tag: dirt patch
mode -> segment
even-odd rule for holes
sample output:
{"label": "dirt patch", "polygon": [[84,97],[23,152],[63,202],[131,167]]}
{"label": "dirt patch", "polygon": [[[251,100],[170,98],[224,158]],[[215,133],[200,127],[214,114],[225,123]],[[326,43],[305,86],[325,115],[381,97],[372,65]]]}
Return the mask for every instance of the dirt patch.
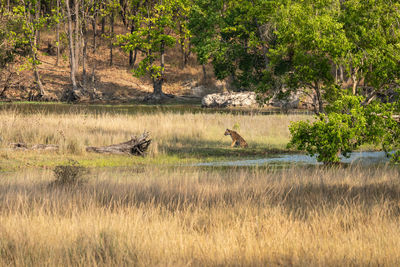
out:
{"label": "dirt patch", "polygon": [[[98,37],[98,45],[96,54],[89,52],[86,68],[87,77],[86,82],[83,81],[81,64],[77,76],[80,86],[90,93],[96,92],[102,96],[97,99],[86,98],[81,101],[127,102],[142,101],[153,91],[151,79],[147,77],[138,78],[133,75],[132,69],[129,65],[129,55],[115,46],[113,52],[113,66],[109,65],[109,41]],[[42,63],[38,68],[46,94],[46,100],[60,100],[67,89],[71,86],[68,53],[67,47],[62,48],[63,52],[59,59],[58,65],[56,65],[56,56],[50,48],[55,44],[53,33],[44,31],[41,35],[41,42],[39,52],[39,58]],[[193,96],[191,88],[200,84],[204,81],[203,67],[197,63],[195,56],[191,56],[186,67],[182,69],[181,58],[176,56],[180,51],[178,47],[166,50],[166,76],[163,88],[164,93],[179,96]],[[25,100],[36,100],[38,93],[31,70],[19,70],[24,63],[22,60],[13,65],[8,72],[1,75],[0,84],[0,94],[7,85],[7,87],[0,99]],[[210,89],[208,91],[218,91],[221,87],[213,76],[212,65],[205,67],[207,75],[207,83]],[[115,32],[124,33],[125,29],[119,25]],[[139,53],[134,69],[143,56]],[[89,45],[93,34],[89,32]],[[93,66],[96,66],[94,75],[92,80]],[[10,80],[8,75],[12,76]]]}

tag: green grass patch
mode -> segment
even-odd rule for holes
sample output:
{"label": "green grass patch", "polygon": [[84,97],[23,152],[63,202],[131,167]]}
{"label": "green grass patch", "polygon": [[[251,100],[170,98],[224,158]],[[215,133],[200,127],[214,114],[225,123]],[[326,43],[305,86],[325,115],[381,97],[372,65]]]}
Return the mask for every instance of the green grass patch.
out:
{"label": "green grass patch", "polygon": [[295,152],[277,148],[264,148],[260,146],[249,148],[248,149],[224,147],[187,147],[179,148],[171,147],[167,148],[165,153],[161,153],[157,155],[148,154],[144,157],[125,155],[118,155],[87,153],[77,154],[50,152],[28,151],[21,151],[3,150],[0,154],[0,170],[9,171],[25,168],[35,167],[44,168],[52,168],[59,165],[67,165],[71,162],[76,162],[83,167],[128,167],[137,165],[162,166],[172,166],[192,164],[200,162],[229,161],[246,159],[263,158],[283,153],[293,153]]}

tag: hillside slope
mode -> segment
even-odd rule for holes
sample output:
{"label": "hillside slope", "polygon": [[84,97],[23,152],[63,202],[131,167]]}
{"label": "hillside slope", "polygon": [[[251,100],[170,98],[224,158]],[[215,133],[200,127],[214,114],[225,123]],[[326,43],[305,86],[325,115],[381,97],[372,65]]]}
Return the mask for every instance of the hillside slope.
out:
{"label": "hillside slope", "polygon": [[[80,64],[78,79],[83,87],[89,91],[97,91],[100,97],[95,101],[112,102],[125,102],[140,101],[153,90],[151,81],[149,77],[135,77],[129,65],[129,55],[120,48],[113,46],[113,63],[110,67],[110,57],[109,40],[97,36],[97,54],[92,54],[92,31],[87,32],[88,38],[88,61],[86,65],[88,75],[91,75],[94,63],[96,65],[95,76],[95,82],[88,81],[84,86],[82,80],[82,64]],[[199,97],[203,94],[223,90],[225,86],[224,82],[215,81],[211,65],[205,66],[207,75],[205,80],[202,67],[197,62],[195,56],[191,55],[187,65],[183,67],[178,44],[177,46],[166,51],[166,78],[163,88],[164,93],[180,96],[187,96],[193,98]],[[61,45],[61,54],[58,66],[56,66],[55,43],[54,32],[41,32],[39,59],[42,64],[38,66],[44,87],[48,94],[50,100],[59,100],[66,89],[71,86],[70,76],[68,47],[65,39]],[[25,60],[21,59],[17,63],[11,66],[5,71],[0,80],[0,94],[5,89],[3,98],[14,100],[26,100],[33,99],[37,92],[32,71],[22,68]],[[205,89],[199,94],[193,95],[192,88],[203,84]],[[117,35],[128,31],[120,25],[116,29]],[[142,57],[138,52],[135,68]],[[89,101],[87,98],[82,101]]]}

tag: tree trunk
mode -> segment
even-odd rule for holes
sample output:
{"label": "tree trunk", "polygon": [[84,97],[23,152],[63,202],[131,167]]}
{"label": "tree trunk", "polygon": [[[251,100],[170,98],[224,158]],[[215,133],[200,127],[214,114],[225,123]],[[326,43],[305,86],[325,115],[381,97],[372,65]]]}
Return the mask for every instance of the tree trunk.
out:
{"label": "tree trunk", "polygon": [[343,84],[344,80],[344,73],[343,66],[341,65],[339,66],[340,72],[340,80]]}
{"label": "tree trunk", "polygon": [[358,94],[357,93],[358,80],[357,78],[358,68],[356,68],[353,70],[352,77],[351,76],[353,84],[352,89],[353,96],[354,95]]}
{"label": "tree trunk", "polygon": [[[59,64],[60,48],[60,37],[59,33],[60,23],[58,20],[56,27],[56,38],[57,50],[56,61],[55,65],[58,66]],[[57,18],[59,18],[60,0],[57,0]]]}
{"label": "tree trunk", "polygon": [[[40,17],[41,5],[41,1],[39,0],[36,2],[36,6],[35,8],[36,10],[35,15],[36,21],[38,21]],[[40,44],[40,31],[36,29],[35,31],[36,33],[35,32],[36,43],[39,48]]]}
{"label": "tree trunk", "polygon": [[71,13],[69,5],[69,0],[66,0],[67,15],[68,25],[68,38],[69,42],[70,62],[70,76],[72,84],[72,91],[71,89],[67,90],[65,97],[67,101],[72,101],[76,100],[74,95],[74,91],[77,90],[77,86],[75,72],[76,74],[75,66],[76,68],[75,57],[73,39],[74,39],[72,25]]}
{"label": "tree trunk", "polygon": [[336,64],[334,64],[335,70],[335,82],[337,85],[338,81],[338,65]]}
{"label": "tree trunk", "polygon": [[156,79],[153,79],[153,94],[156,96],[163,96],[162,88],[164,77],[165,59],[165,42],[163,41],[161,41],[160,54],[160,64],[161,70],[160,77]]}
{"label": "tree trunk", "polygon": [[95,80],[96,61],[95,54],[96,56],[96,39],[97,31],[96,27],[97,15],[97,9],[96,7],[92,23],[93,31],[93,62],[91,78],[92,83],[94,84]]}
{"label": "tree trunk", "polygon": [[[148,132],[144,132],[139,136],[132,136],[131,140],[121,143],[107,146],[99,147],[86,147],[86,151],[89,152],[101,153],[110,154],[126,154],[136,156],[145,156],[148,148],[151,143]],[[59,145],[51,144],[38,144],[31,146],[22,142],[17,143],[9,143],[10,147],[15,150],[35,150],[58,151],[59,149]]]}
{"label": "tree trunk", "polygon": [[113,12],[110,16],[110,66],[114,65],[113,64],[113,43],[114,27],[114,14]]}
{"label": "tree trunk", "polygon": [[[25,15],[25,21],[26,25],[25,26],[33,33],[32,35],[28,35],[30,48],[30,52],[31,60],[33,61],[32,66],[33,64],[33,72],[36,85],[37,85],[40,92],[38,97],[40,98],[44,97],[46,93],[40,79],[40,75],[37,69],[37,64],[38,60],[37,55],[38,44],[37,43],[38,29],[28,24],[33,21],[32,20],[31,13],[29,12],[25,12],[24,17]],[[35,20],[36,19],[38,18],[38,13],[39,11],[37,9],[40,4],[37,4],[35,8],[36,8]],[[29,9],[28,10],[31,8],[31,4],[29,1],[28,5]]]}
{"label": "tree trunk", "polygon": [[82,57],[83,55],[82,64],[82,81],[84,86],[86,86],[87,80],[86,70],[87,56],[87,39],[86,22],[84,17],[82,21],[85,21],[82,26],[82,30],[83,46],[83,50]]}
{"label": "tree trunk", "polygon": [[320,88],[320,86],[318,82],[316,82],[314,87],[316,95],[318,106],[318,110],[317,114],[320,113],[324,113],[323,102],[321,93]]}
{"label": "tree trunk", "polygon": [[39,73],[37,69],[37,67],[34,63],[34,75],[35,81],[39,89],[40,93],[39,98],[43,98],[46,94],[46,93],[43,86],[42,82],[41,82]]}
{"label": "tree trunk", "polygon": [[132,67],[134,66],[137,58],[137,50],[135,47],[134,51],[130,51],[129,54],[129,66]]}
{"label": "tree trunk", "polygon": [[148,132],[144,132],[141,136],[136,136],[132,137],[132,139],[126,142],[121,143],[108,146],[100,147],[87,147],[86,150],[87,152],[91,152],[111,154],[127,154],[139,156],[144,156],[151,142],[151,139],[148,139],[149,134]]}
{"label": "tree trunk", "polygon": [[37,55],[37,40],[36,40],[38,29],[35,29],[36,33],[34,34],[33,45],[31,48],[32,49],[33,63],[33,69],[35,81],[40,91],[39,98],[43,98],[46,94],[42,83],[40,77],[40,75],[37,68],[37,60],[38,62]]}
{"label": "tree trunk", "polygon": [[79,28],[80,24],[79,26],[79,0],[74,0],[75,6],[75,33],[74,44],[75,52],[74,50],[75,56],[74,54],[75,62],[75,75],[79,74],[78,73],[79,65],[79,54],[80,56],[79,50],[80,52],[79,37],[80,33]]}
{"label": "tree trunk", "polygon": [[165,61],[165,41],[163,40],[161,41],[160,52],[160,61],[161,73],[161,77],[164,78]]}
{"label": "tree trunk", "polygon": [[205,82],[207,80],[207,76],[205,64],[202,64],[203,78]]}
{"label": "tree trunk", "polygon": [[12,78],[13,74],[11,71],[10,71],[4,83],[4,85],[3,89],[0,93],[0,98],[6,97],[5,96],[5,92],[9,89],[10,85],[10,82]]}
{"label": "tree trunk", "polygon": [[105,32],[105,17],[103,17],[101,21],[101,34],[104,34]]}
{"label": "tree trunk", "polygon": [[[188,39],[183,38],[185,37],[181,37],[180,40],[181,51],[182,61],[182,69],[186,68],[191,51],[190,52],[191,48],[190,38]],[[182,33],[182,28],[180,25],[180,36],[182,36],[183,32]],[[187,44],[188,42],[188,46]]]}
{"label": "tree trunk", "polygon": [[[262,48],[264,60],[265,68],[267,71],[269,68],[269,62],[268,55],[267,57],[269,51],[268,47],[264,44],[262,44]],[[257,32],[261,41],[265,43],[266,43],[266,40],[264,40],[262,31],[261,27],[258,22],[257,18],[255,18],[255,24],[257,28],[258,31]]]}
{"label": "tree trunk", "polygon": [[181,35],[183,35],[182,25],[180,23],[179,28],[179,33],[180,39],[179,39],[181,51],[182,61],[182,68],[183,70],[186,66],[186,60],[185,43],[185,38]]}
{"label": "tree trunk", "polygon": [[127,14],[127,2],[122,0],[119,0],[120,8],[120,14],[122,19],[123,25],[127,28],[129,27],[126,12]]}
{"label": "tree trunk", "polygon": [[[129,53],[129,66],[132,67],[134,66],[136,60],[137,54],[137,50],[135,47],[134,51],[130,50]],[[132,34],[133,33],[135,28],[134,27],[134,21],[132,21],[131,29],[130,33]]]}
{"label": "tree trunk", "polygon": [[190,36],[188,39],[188,48],[186,53],[185,54],[185,65],[187,65],[189,60],[189,58],[191,54],[191,45],[192,47]]}

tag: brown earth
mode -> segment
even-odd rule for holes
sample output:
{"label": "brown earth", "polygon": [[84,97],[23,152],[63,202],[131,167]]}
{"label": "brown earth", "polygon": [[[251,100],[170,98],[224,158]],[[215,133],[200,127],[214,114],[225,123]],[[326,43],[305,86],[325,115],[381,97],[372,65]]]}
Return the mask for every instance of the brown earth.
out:
{"label": "brown earth", "polygon": [[[97,41],[97,54],[92,54],[92,32],[89,31],[87,73],[91,74],[94,61],[96,65],[95,83],[88,82],[84,87],[89,91],[97,90],[102,97],[96,101],[117,103],[124,102],[140,101],[152,92],[152,83],[149,77],[135,78],[129,65],[129,54],[118,47],[113,47],[113,65],[110,67],[110,59],[109,40],[98,36]],[[178,46],[166,50],[166,76],[163,91],[168,94],[178,95],[182,98],[196,99],[190,89],[198,85],[205,84],[207,88],[203,94],[224,90],[225,83],[217,81],[214,77],[211,65],[206,66],[207,74],[206,82],[203,75],[202,66],[198,64],[194,55],[190,56],[187,66],[183,68],[181,52]],[[62,51],[58,66],[56,66],[55,45],[55,33],[50,32],[41,32],[39,58],[42,63],[39,67],[42,82],[50,100],[59,100],[66,89],[71,86],[69,67],[69,53],[66,39],[60,42]],[[3,94],[3,99],[20,100],[34,99],[38,92],[35,85],[32,70],[21,70],[25,61],[21,59],[1,74],[0,81],[0,96],[6,84],[5,80],[9,79],[9,87]],[[115,34],[121,34],[128,31],[122,26],[117,26]],[[139,52],[134,68],[138,65],[143,56]],[[78,80],[82,82],[82,65],[80,65]]]}

